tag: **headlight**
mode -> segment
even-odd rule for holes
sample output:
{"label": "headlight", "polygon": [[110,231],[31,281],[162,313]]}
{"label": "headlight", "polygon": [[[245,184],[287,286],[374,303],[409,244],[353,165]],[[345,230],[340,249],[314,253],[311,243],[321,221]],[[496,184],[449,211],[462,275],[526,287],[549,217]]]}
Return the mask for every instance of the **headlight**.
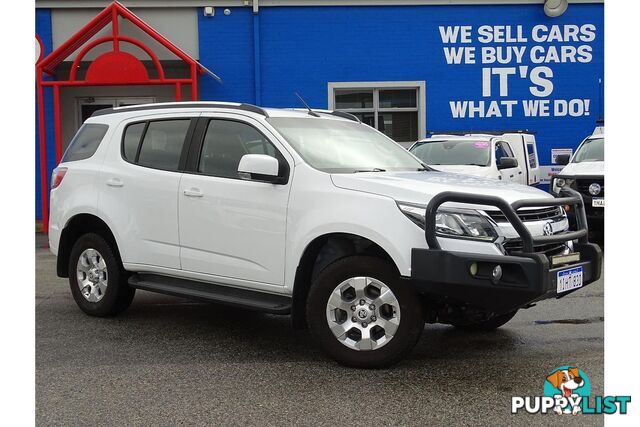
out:
{"label": "headlight", "polygon": [[[445,237],[464,238],[492,242],[498,238],[498,233],[486,217],[473,210],[455,209],[444,209],[440,208],[436,214],[436,234],[441,237]],[[400,210],[411,220],[423,229],[425,228],[425,207],[401,203],[397,203]]]}
{"label": "headlight", "polygon": [[553,178],[552,186],[552,190],[554,194],[559,194],[561,188],[566,186],[570,188],[574,181],[574,179],[565,178],[559,177],[555,177],[557,178]]}

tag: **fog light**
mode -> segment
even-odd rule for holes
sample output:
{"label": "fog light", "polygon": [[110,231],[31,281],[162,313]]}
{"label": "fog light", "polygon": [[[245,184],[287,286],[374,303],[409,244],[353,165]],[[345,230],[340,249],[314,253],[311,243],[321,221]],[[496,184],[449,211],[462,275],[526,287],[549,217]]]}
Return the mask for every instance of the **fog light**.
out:
{"label": "fog light", "polygon": [[472,263],[469,269],[469,271],[472,276],[476,276],[476,275],[478,271],[478,266],[476,262]]}
{"label": "fog light", "polygon": [[500,265],[496,265],[498,266],[495,266],[492,272],[492,282],[497,285],[502,277],[502,269]]}

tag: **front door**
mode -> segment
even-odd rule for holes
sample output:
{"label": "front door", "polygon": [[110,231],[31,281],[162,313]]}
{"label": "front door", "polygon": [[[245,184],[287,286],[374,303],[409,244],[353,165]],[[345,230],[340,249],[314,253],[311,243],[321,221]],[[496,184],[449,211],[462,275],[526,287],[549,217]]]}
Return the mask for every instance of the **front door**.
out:
{"label": "front door", "polygon": [[289,155],[270,139],[268,130],[258,122],[237,114],[226,114],[213,117],[201,117],[195,135],[202,135],[197,157],[190,161],[192,172],[184,171],[179,188],[179,221],[182,269],[190,272],[207,274],[216,276],[215,280],[227,284],[237,284],[240,280],[243,286],[261,286],[259,284],[284,285],[284,274],[286,218],[290,187],[290,180],[283,185],[241,179],[236,171],[243,154],[264,154],[277,158],[281,165],[281,174],[288,174],[292,160]]}
{"label": "front door", "polygon": [[[499,171],[502,180],[520,183],[522,181],[523,177],[521,165],[517,165],[516,167],[501,169]],[[497,141],[495,144],[495,158],[496,166],[498,166],[502,157],[515,157],[513,150],[510,146],[506,141]]]}

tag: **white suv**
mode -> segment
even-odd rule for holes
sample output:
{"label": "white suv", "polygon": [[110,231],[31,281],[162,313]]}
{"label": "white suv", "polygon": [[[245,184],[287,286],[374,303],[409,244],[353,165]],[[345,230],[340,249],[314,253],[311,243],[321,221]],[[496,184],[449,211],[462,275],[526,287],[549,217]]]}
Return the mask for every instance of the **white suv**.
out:
{"label": "white suv", "polygon": [[562,205],[573,205],[575,213],[584,213],[581,197],[569,188],[559,198],[523,185],[432,171],[394,141],[346,113],[315,110],[264,109],[246,104],[216,103],[172,103],[99,110],[79,130],[52,177],[49,239],[52,252],[57,255],[57,275],[68,278],[74,298],[82,311],[95,316],[111,316],[129,307],[136,288],[291,316],[295,327],[307,325],[318,344],[333,358],[352,367],[385,367],[399,360],[413,348],[426,322],[448,323],[462,328],[481,330],[497,328],[512,318],[517,311],[545,298],[560,297],[599,278],[601,269],[600,248],[587,242],[585,222],[578,214],[578,229],[571,231]]}

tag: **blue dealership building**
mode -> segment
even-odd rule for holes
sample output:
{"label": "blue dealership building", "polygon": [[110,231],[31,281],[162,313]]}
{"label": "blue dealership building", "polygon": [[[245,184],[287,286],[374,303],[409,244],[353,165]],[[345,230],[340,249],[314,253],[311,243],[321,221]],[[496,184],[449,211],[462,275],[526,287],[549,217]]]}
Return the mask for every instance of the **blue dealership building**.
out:
{"label": "blue dealership building", "polygon": [[[114,4],[106,1],[82,0],[72,1],[36,0],[36,44],[41,53],[36,60],[44,82],[76,80],[57,86],[43,84],[36,126],[37,220],[46,212],[46,182],[60,155],[84,119],[99,108],[139,103],[197,99],[241,102],[270,107],[302,107],[295,93],[299,93],[311,107],[346,110],[405,145],[434,132],[526,130],[535,133],[540,164],[551,166],[553,150],[573,149],[604,120],[604,1],[570,1],[565,13],[545,13],[544,1],[371,0],[335,1],[254,0],[224,1],[132,0],[119,3],[147,25],[113,12],[119,34],[145,45],[154,55],[134,44],[123,48],[149,69],[149,82],[126,81],[126,68],[119,69],[117,63],[110,64],[113,78],[97,82],[88,78],[93,63],[109,52],[108,42],[82,53],[83,47],[113,32],[113,21],[93,22],[94,17]],[[183,79],[181,85],[160,84],[153,55],[160,62],[167,78]],[[178,55],[156,38],[156,32],[186,56]],[[189,81],[195,61],[198,81]]]}

